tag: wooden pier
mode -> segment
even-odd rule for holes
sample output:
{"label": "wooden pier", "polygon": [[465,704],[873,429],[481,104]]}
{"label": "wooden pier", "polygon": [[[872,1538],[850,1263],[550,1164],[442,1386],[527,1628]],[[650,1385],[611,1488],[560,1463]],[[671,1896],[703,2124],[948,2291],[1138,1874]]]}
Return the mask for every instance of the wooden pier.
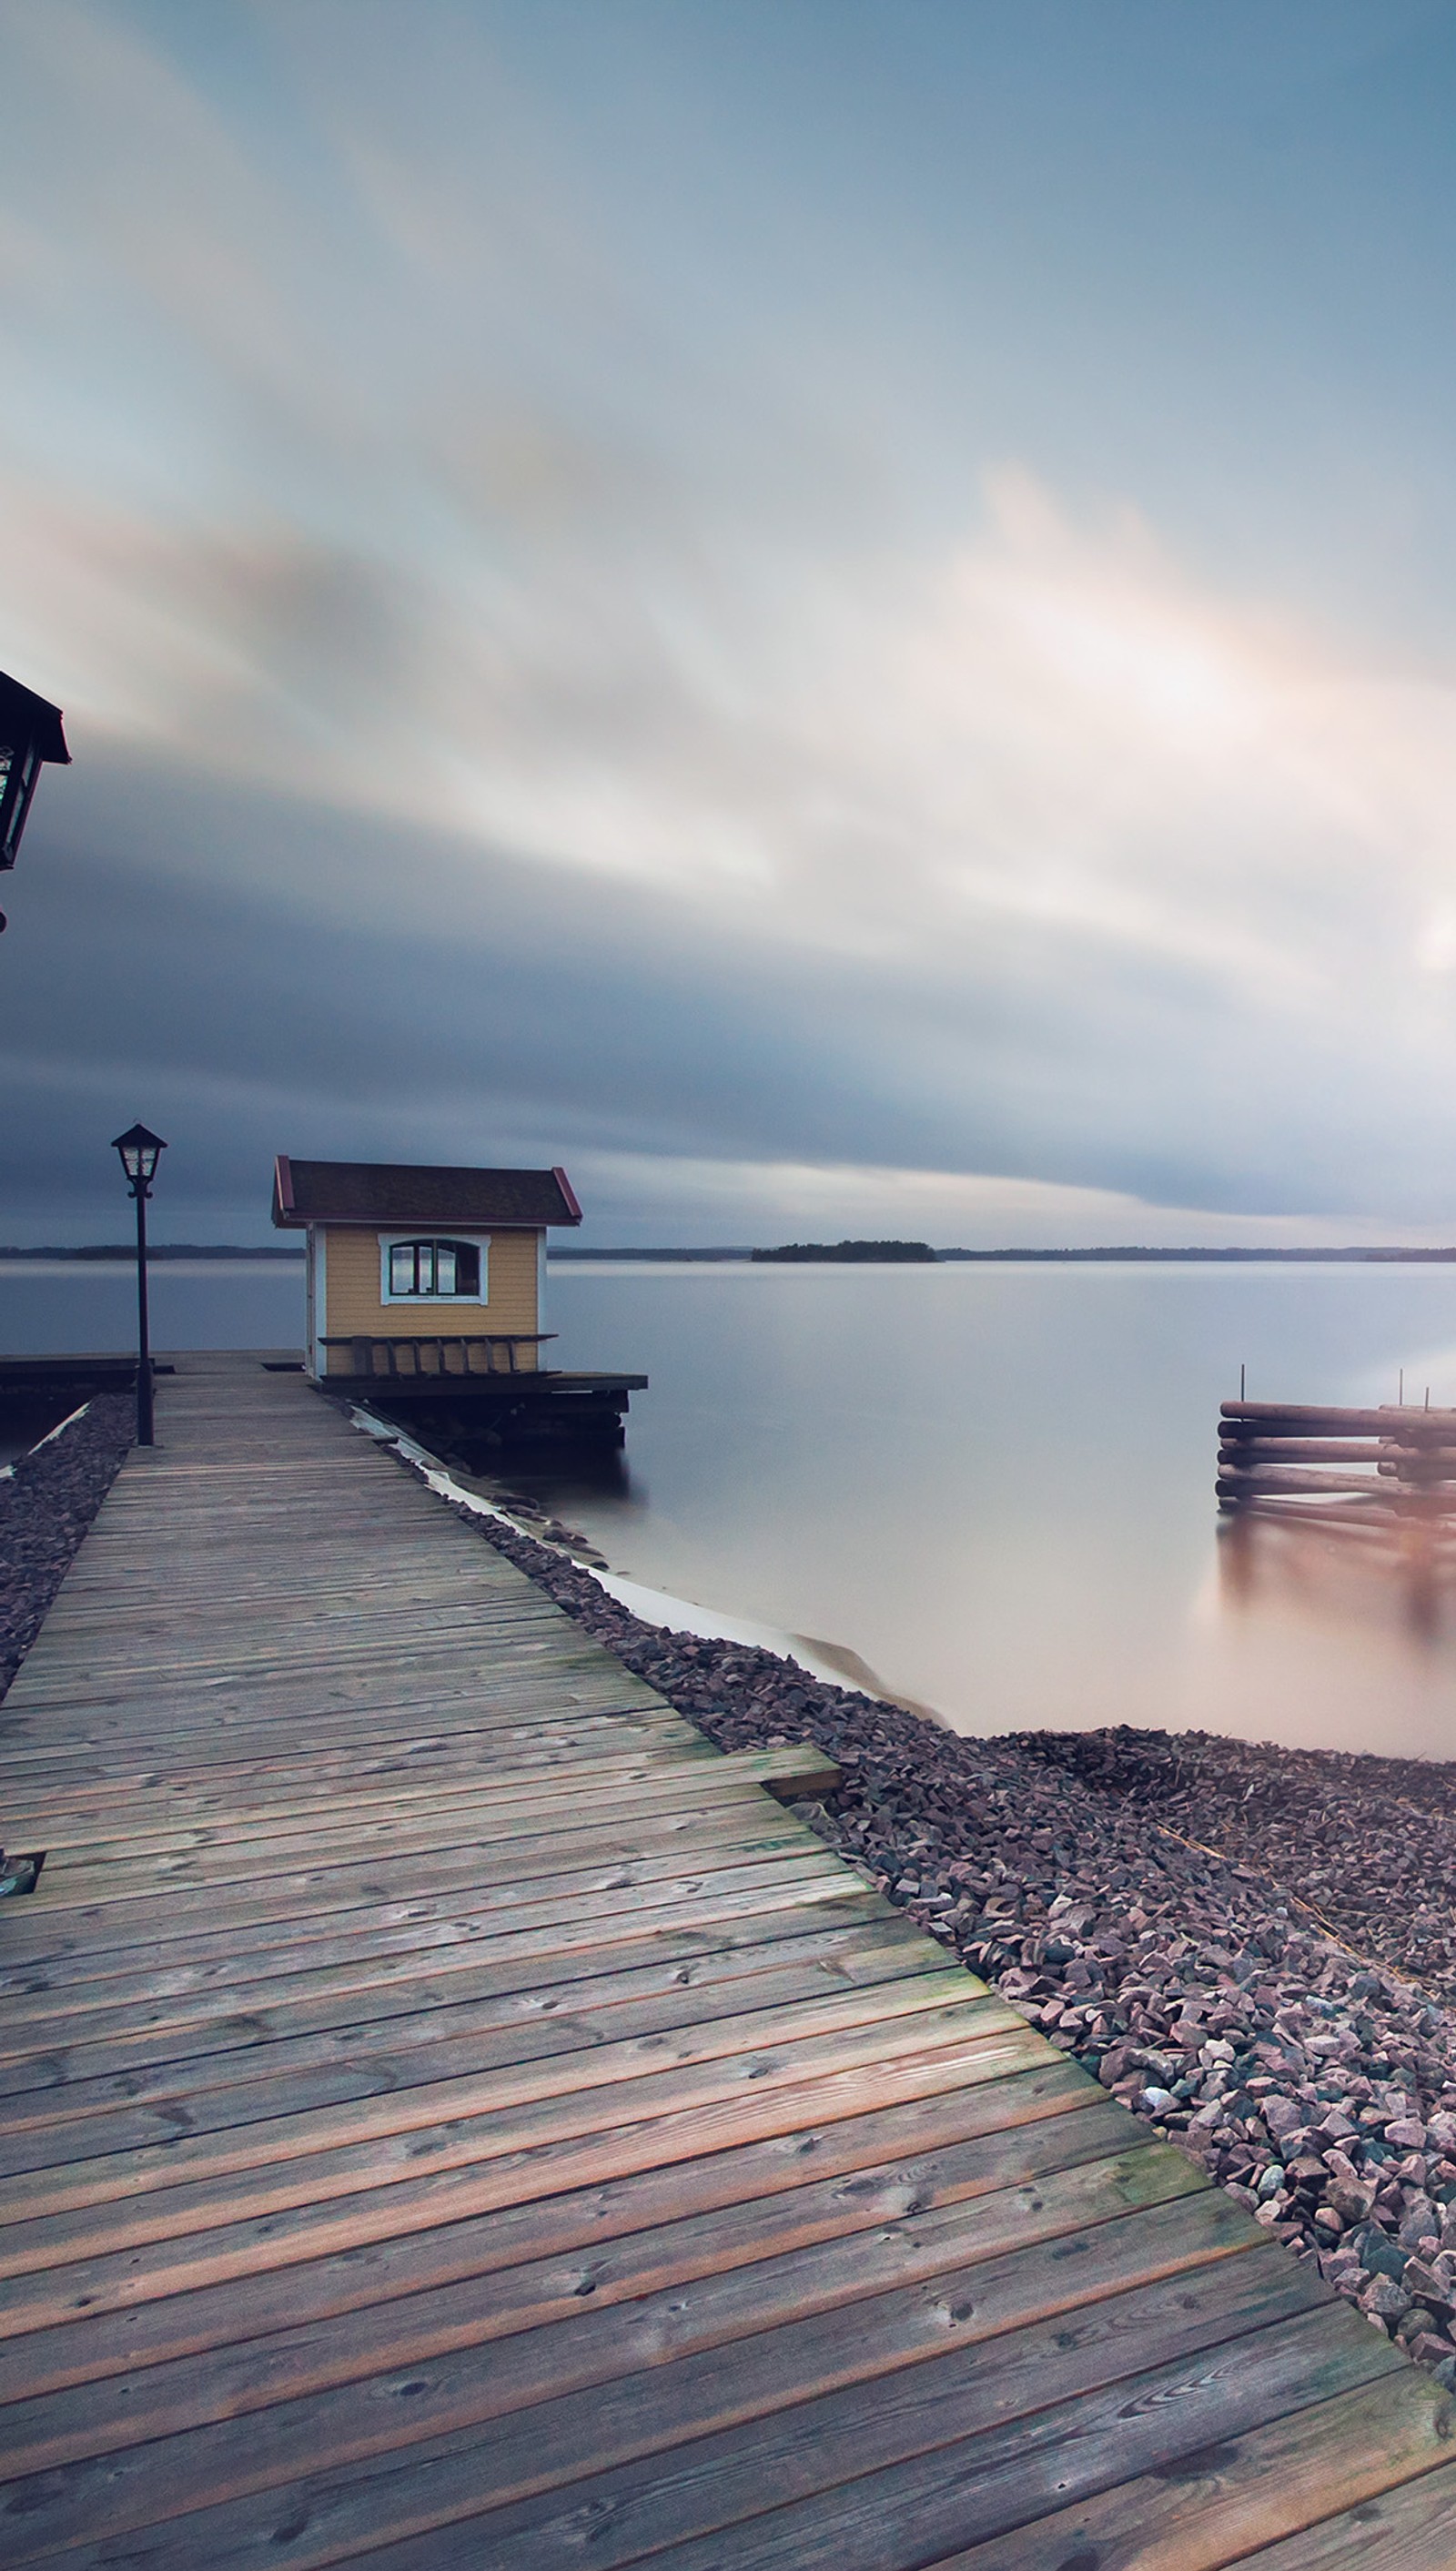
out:
{"label": "wooden pier", "polygon": [[826,1786],[822,1761],[798,1748],[724,1757],[304,1383],[245,1357],[186,1357],[159,1390],[159,1446],[128,1461],[0,1718],[0,1813],[6,1845],[49,1850],[37,1893],[1,1907],[0,2519],[6,2563],[191,2571],[366,2562],[388,2571],[1450,2571],[1456,2531],[1456,2404],[1246,2216],[859,1880],[779,1799]]}

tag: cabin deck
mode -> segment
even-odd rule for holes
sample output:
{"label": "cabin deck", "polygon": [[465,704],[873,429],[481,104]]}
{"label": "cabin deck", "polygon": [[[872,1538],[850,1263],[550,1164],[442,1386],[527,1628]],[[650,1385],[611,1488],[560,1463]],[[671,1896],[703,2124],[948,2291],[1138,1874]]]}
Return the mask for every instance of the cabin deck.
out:
{"label": "cabin deck", "polygon": [[[631,1392],[647,1388],[647,1375],[540,1368],[527,1369],[501,1363],[494,1371],[457,1354],[463,1343],[439,1339],[348,1342],[380,1356],[373,1369],[363,1356],[348,1372],[330,1371],[324,1381],[328,1396],[383,1407],[404,1422],[428,1421],[432,1438],[447,1433],[506,1446],[542,1444],[622,1445]],[[388,1349],[387,1367],[380,1352]]]}
{"label": "cabin deck", "polygon": [[813,1785],[803,1752],[722,1756],[303,1383],[245,1358],[188,1357],[159,1389],[159,1448],[130,1458],[9,1698],[0,1727],[0,1808],[7,1845],[50,1850],[38,1892],[0,1910],[5,2079],[0,2111],[0,2429],[5,2560],[172,2571],[371,2561],[377,2571],[576,2571],[650,2562],[659,2571],[1184,2571],[1445,2570],[1456,2557],[1455,2404],[1314,2277],[855,1877],[761,1783]]}

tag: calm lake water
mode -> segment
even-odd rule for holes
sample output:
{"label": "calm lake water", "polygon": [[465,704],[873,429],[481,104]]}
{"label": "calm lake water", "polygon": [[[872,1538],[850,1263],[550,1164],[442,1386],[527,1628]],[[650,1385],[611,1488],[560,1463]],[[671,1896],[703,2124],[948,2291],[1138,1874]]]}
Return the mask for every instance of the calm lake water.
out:
{"label": "calm lake water", "polygon": [[[1397,1571],[1370,1562],[1360,1541],[1259,1526],[1241,1557],[1217,1541],[1213,1487],[1216,1411],[1246,1363],[1249,1397],[1352,1403],[1394,1401],[1401,1366],[1409,1397],[1456,1405],[1456,1269],[1142,1267],[795,1269],[578,1264],[551,1272],[557,1363],[649,1371],[652,1390],[634,1398],[625,1460],[593,1481],[570,1473],[532,1480],[624,1574],[684,1599],[853,1651],[892,1689],[968,1731],[1113,1723],[1210,1729],[1299,1744],[1456,1757],[1456,1591],[1417,1603]],[[299,1270],[199,1264],[154,1272],[155,1344],[295,1346],[302,1326]],[[132,1317],[128,1272],[57,1266],[0,1271],[0,1342],[13,1349],[125,1347]]]}

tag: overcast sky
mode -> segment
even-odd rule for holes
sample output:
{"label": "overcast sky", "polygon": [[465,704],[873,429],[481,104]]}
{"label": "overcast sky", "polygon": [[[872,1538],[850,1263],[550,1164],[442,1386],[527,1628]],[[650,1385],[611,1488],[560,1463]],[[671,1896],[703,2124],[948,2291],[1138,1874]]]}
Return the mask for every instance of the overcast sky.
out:
{"label": "overcast sky", "polygon": [[1,1239],[81,1239],[125,1228],[109,1137],[138,1115],[168,1136],[159,1237],[264,1239],[271,1155],[566,1163],[599,1243],[911,1231],[944,1242],[1456,1239],[1456,0],[0,0],[7,142],[0,163],[0,665],[64,706],[75,766],[44,774],[0,943]]}

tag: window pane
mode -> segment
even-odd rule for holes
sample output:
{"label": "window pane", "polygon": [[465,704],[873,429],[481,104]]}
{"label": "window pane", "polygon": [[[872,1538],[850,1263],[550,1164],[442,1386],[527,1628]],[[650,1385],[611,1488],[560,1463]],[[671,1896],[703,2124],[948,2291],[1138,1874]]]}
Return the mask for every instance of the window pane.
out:
{"label": "window pane", "polygon": [[478,1295],[480,1288],[480,1251],[478,1245],[442,1239],[390,1244],[388,1268],[388,1290],[391,1296],[433,1296],[448,1298]]}

